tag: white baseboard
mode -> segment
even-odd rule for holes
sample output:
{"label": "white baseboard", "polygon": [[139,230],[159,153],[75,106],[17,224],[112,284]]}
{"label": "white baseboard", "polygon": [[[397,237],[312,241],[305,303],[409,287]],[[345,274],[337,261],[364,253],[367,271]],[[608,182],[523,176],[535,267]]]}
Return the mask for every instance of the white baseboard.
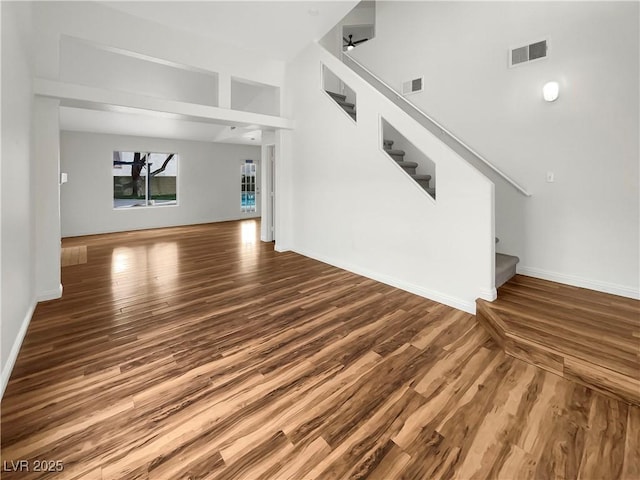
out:
{"label": "white baseboard", "polygon": [[481,289],[480,291],[479,298],[484,299],[482,300],[492,301],[496,300],[497,296],[497,289],[494,287],[493,289],[487,290]]}
{"label": "white baseboard", "polygon": [[280,244],[276,241],[274,246],[274,250],[277,252],[281,252],[280,253],[289,251],[292,250],[288,247],[284,245]]}
{"label": "white baseboard", "polygon": [[294,247],[292,251],[308,257],[336,267],[380,282],[393,287],[398,288],[423,297],[475,315],[475,301],[469,301],[451,296],[434,290],[429,289],[386,275],[364,268],[350,264],[337,261],[318,254]]}
{"label": "white baseboard", "polygon": [[597,291],[621,296],[634,299],[640,299],[640,290],[631,287],[605,282],[598,281],[576,276],[559,273],[546,270],[517,265],[517,273],[533,277],[556,282]]}
{"label": "white baseboard", "polygon": [[36,301],[34,300],[26,313],[10,352],[5,365],[2,370],[1,376],[0,393],[0,399],[2,398],[9,380],[20,350],[23,341],[25,336],[36,306]]}
{"label": "white baseboard", "polygon": [[57,299],[62,297],[63,289],[62,283],[61,285],[60,283],[59,288],[45,291],[38,294],[36,298],[37,302],[47,301]]}

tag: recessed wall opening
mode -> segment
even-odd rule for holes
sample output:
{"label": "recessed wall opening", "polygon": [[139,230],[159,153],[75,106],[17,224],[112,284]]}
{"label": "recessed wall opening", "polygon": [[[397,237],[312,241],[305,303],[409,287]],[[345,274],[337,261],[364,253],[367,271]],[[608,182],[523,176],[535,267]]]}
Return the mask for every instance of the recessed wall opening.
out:
{"label": "recessed wall opening", "polygon": [[343,51],[351,51],[371,39],[375,36],[375,26],[371,24],[372,25],[343,25],[342,31]]}
{"label": "recessed wall opening", "polygon": [[415,146],[385,119],[381,117],[381,146],[384,152],[392,159],[426,192],[434,199],[436,198],[436,164],[425,154]]}
{"label": "recessed wall opening", "polygon": [[357,107],[357,100],[355,91],[351,88],[329,69],[323,63],[322,68],[322,88],[334,101],[344,111],[355,121],[357,120],[357,115],[356,111]]}
{"label": "recessed wall opening", "polygon": [[276,116],[280,116],[280,88],[274,86],[263,84],[240,78],[231,77],[231,109],[248,112]]}

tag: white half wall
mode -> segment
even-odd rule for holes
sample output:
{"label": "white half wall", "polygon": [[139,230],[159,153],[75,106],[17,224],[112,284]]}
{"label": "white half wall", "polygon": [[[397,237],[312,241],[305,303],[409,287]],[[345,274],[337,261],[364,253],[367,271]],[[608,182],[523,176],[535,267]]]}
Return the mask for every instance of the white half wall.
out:
{"label": "white half wall", "polygon": [[[61,137],[61,171],[68,174],[68,183],[61,186],[61,220],[63,237],[112,232],[202,223],[259,217],[261,209],[261,194],[257,194],[257,213],[240,213],[240,166],[249,158],[259,165],[257,185],[260,185],[260,148],[251,146],[152,138],[72,132],[63,131]],[[134,208],[113,210],[113,188],[112,165],[113,154],[115,150],[126,151],[147,151],[179,154],[178,175],[178,205]]]}
{"label": "white half wall", "polygon": [[232,75],[270,85],[280,85],[284,74],[284,62],[270,59],[258,54],[227,44],[221,44],[211,39],[175,29],[121,12],[98,2],[73,1],[69,2],[36,2],[35,13],[37,39],[36,60],[36,76],[58,80],[59,42],[62,35],[88,41],[101,46],[112,47],[180,65],[225,75]]}
{"label": "white half wall", "polygon": [[1,18],[1,120],[1,211],[0,266],[1,270],[0,287],[0,354],[2,374],[0,388],[0,398],[8,381],[35,306],[35,282],[33,172],[32,124],[32,94],[31,89],[32,67],[31,35],[32,27],[30,3],[2,2],[0,6]]}
{"label": "white half wall", "polygon": [[[398,91],[404,81],[424,75],[424,91],[406,97],[526,188],[533,196],[527,199],[496,181],[496,234],[501,239],[498,250],[520,256],[519,272],[636,298],[640,296],[640,267],[639,120],[640,4],[636,2],[377,2],[375,39],[356,48],[351,55]],[[508,69],[508,49],[547,38],[549,43],[548,58]],[[560,97],[552,104],[542,101],[542,85],[553,80],[560,82]],[[555,173],[555,183],[546,183],[547,171]]]}
{"label": "white half wall", "polygon": [[[290,177],[285,193],[277,184],[277,195],[290,198],[291,220],[284,224],[284,236],[292,250],[311,257],[464,310],[474,313],[476,297],[494,299],[493,185],[436,138],[356,75],[331,54],[318,45],[311,45],[289,67],[287,81],[296,129],[285,134],[291,137],[290,150],[280,151],[286,160],[278,165],[278,178]],[[383,151],[380,130],[380,116],[388,120],[411,142],[438,165],[438,196],[436,202]],[[357,124],[321,89],[322,62],[356,91],[358,102]]]}
{"label": "white half wall", "polygon": [[68,37],[62,36],[60,44],[60,81],[74,83],[180,101],[214,106],[218,106],[218,82],[217,75],[158,63],[99,48],[93,44]]}

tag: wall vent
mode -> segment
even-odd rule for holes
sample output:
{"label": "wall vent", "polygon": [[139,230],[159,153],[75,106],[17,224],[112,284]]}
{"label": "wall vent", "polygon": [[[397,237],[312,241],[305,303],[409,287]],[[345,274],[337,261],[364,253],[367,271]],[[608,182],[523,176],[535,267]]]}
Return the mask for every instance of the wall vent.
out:
{"label": "wall vent", "polygon": [[405,95],[420,92],[423,90],[423,76],[409,81],[403,82],[402,87],[402,94]]}
{"label": "wall vent", "polygon": [[509,54],[509,67],[511,67],[547,57],[548,47],[547,40],[542,40],[527,45],[510,49]]}

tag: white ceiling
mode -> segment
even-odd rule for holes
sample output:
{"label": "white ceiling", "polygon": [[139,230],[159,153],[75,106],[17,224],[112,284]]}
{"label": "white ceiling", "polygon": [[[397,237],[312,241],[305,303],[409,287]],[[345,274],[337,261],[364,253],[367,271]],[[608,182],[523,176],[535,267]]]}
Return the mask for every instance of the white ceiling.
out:
{"label": "white ceiling", "polygon": [[275,59],[290,60],[310,42],[318,40],[342,19],[357,4],[359,0],[323,1],[210,1],[172,1],[100,2],[105,5],[131,15],[161,24],[178,30],[187,31],[210,39],[269,56]]}

